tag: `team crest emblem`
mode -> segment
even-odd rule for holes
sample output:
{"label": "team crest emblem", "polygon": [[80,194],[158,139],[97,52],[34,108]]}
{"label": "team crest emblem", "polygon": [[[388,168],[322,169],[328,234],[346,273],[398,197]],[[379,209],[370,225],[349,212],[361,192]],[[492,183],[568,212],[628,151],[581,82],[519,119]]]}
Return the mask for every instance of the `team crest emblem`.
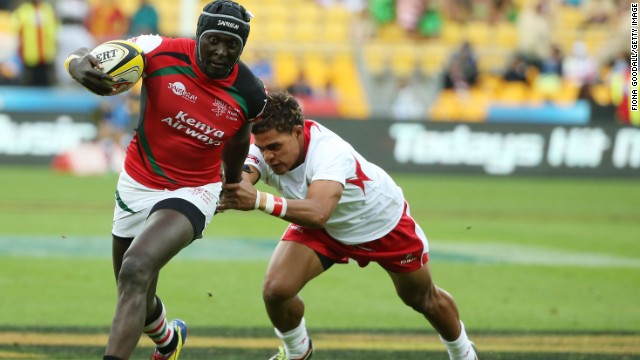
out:
{"label": "team crest emblem", "polygon": [[212,110],[216,115],[217,116],[221,116],[227,113],[227,111],[228,105],[218,99],[215,99],[213,103],[214,108]]}

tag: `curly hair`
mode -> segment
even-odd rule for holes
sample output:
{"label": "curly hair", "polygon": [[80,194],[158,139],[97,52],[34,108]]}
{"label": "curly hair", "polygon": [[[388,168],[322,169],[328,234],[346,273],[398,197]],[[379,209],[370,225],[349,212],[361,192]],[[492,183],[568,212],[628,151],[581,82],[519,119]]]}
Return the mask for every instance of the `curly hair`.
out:
{"label": "curly hair", "polygon": [[253,124],[251,132],[254,134],[261,134],[270,130],[274,129],[279,132],[284,133],[292,133],[294,126],[299,125],[304,126],[304,116],[301,108],[297,100],[286,91],[278,91],[267,94],[267,102],[262,115],[261,120]]}

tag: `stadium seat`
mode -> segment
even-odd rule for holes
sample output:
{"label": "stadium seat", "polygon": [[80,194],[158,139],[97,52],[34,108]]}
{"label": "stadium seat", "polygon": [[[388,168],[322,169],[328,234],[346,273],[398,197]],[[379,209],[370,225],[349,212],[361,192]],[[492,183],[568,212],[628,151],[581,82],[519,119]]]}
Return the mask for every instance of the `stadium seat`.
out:
{"label": "stadium seat", "polygon": [[369,108],[367,103],[364,89],[357,70],[355,60],[352,53],[346,52],[335,54],[332,67],[331,80],[340,94],[339,104],[338,104],[341,115],[348,118],[365,120],[369,115]]}
{"label": "stadium seat", "polygon": [[483,21],[473,21],[466,24],[463,28],[463,37],[473,45],[474,47],[479,48],[484,46],[488,44],[490,37],[490,31],[493,32],[493,29],[490,29],[488,24]]}
{"label": "stadium seat", "polygon": [[381,76],[385,74],[389,67],[386,47],[382,44],[372,43],[364,46],[363,50],[364,56],[363,55],[365,68],[368,73],[374,76]]}
{"label": "stadium seat", "polygon": [[456,121],[460,119],[460,109],[458,97],[454,90],[448,89],[443,89],[438,95],[431,108],[429,109],[427,114],[429,119],[433,121]]}
{"label": "stadium seat", "polygon": [[302,70],[305,75],[305,77],[313,89],[323,89],[330,78],[330,63],[327,55],[319,52],[313,52],[309,51],[302,55]]}
{"label": "stadium seat", "polygon": [[394,75],[398,77],[404,78],[409,77],[414,74],[417,69],[416,52],[415,46],[395,46],[393,52],[393,56],[391,56],[391,69]]}
{"label": "stadium seat", "polygon": [[496,94],[497,96],[496,100],[497,100],[508,105],[518,105],[523,103],[527,101],[528,97],[528,84],[521,82],[503,82]]}
{"label": "stadium seat", "polygon": [[297,58],[293,53],[289,52],[276,52],[274,56],[274,81],[275,85],[279,87],[284,88],[293,83],[297,77],[301,69],[300,69]]}
{"label": "stadium seat", "polygon": [[445,22],[442,28],[441,39],[448,46],[458,47],[465,39],[462,26],[454,22]]}

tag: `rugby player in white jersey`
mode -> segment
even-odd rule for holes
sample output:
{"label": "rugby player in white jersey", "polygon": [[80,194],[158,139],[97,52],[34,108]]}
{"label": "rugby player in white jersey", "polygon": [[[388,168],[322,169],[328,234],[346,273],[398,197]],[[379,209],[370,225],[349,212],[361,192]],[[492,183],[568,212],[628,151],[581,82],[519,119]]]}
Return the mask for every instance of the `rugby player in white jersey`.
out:
{"label": "rugby player in white jersey", "polygon": [[[297,100],[286,92],[270,93],[261,120],[253,125],[254,143],[245,162],[245,172],[240,183],[224,185],[218,209],[259,210],[281,218],[291,223],[278,244],[267,268],[263,289],[263,297],[268,315],[284,345],[272,359],[309,359],[313,353],[313,347],[305,326],[303,301],[298,294],[308,282],[328,269],[335,263],[346,263],[351,257],[363,268],[370,262],[376,262],[386,270],[403,302],[424,316],[439,334],[451,358],[457,360],[477,360],[476,352],[466,333],[453,298],[445,291],[433,283],[428,263],[428,243],[425,234],[411,216],[401,189],[385,171],[365,159],[349,144],[327,128],[314,121],[305,119]],[[281,196],[259,191],[253,186],[260,179],[280,192]]]}

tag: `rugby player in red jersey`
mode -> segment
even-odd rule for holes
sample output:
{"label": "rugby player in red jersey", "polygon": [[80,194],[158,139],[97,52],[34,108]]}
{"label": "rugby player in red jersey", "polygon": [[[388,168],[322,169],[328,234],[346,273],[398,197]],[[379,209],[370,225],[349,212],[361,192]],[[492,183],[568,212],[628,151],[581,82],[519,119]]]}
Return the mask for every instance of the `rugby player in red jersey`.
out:
{"label": "rugby player in red jersey", "polygon": [[[230,0],[217,0],[206,5],[199,17],[195,39],[142,35],[132,39],[143,51],[145,60],[140,107],[140,119],[134,136],[128,147],[123,170],[118,180],[112,232],[113,240],[113,264],[118,290],[118,301],[103,360],[129,359],[142,333],[146,334],[157,344],[152,360],[177,360],[188,332],[184,321],[178,319],[167,322],[165,307],[155,292],[161,268],[192,241],[200,237],[213,217],[222,185],[220,173],[223,169],[227,184],[241,181],[242,165],[249,149],[251,121],[259,117],[265,106],[266,94],[263,84],[240,59],[249,34],[251,14],[241,5]],[[70,76],[97,95],[109,95],[114,89],[102,81],[111,77],[98,70],[99,62],[84,47],[71,54],[66,63]]]}

